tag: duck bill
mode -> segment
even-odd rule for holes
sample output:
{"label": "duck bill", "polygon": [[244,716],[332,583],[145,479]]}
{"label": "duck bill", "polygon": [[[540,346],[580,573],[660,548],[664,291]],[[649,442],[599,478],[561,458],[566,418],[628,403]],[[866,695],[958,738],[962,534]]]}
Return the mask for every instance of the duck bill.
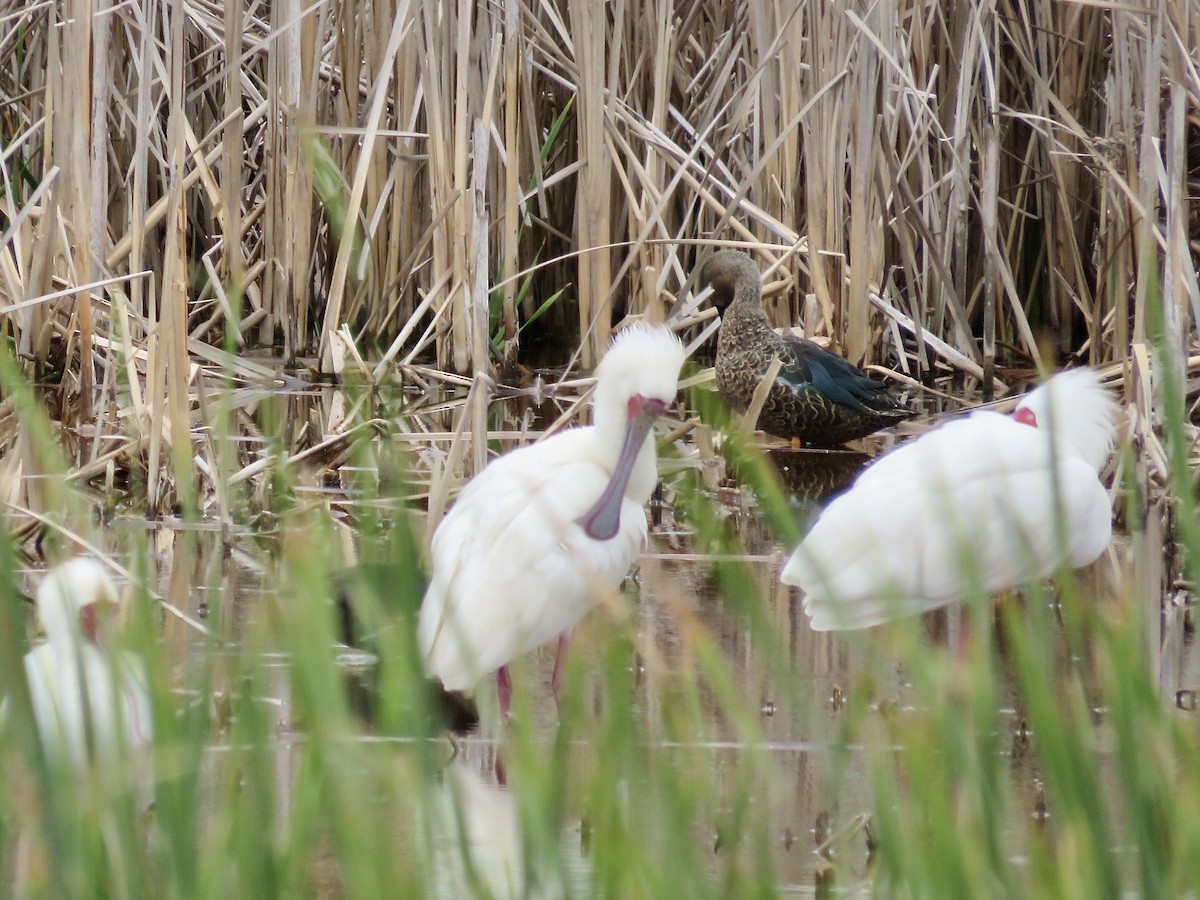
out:
{"label": "duck bill", "polygon": [[620,526],[620,511],[626,487],[640,451],[656,419],[666,409],[666,404],[658,400],[647,400],[639,395],[630,399],[626,431],[620,455],[609,481],[595,504],[578,520],[587,535],[594,540],[607,541],[616,536]]}

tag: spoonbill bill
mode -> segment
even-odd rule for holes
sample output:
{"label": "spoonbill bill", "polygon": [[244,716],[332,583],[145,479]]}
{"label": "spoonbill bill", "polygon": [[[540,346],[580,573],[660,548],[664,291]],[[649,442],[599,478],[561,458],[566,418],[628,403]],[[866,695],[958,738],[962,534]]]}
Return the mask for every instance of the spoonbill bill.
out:
{"label": "spoonbill bill", "polygon": [[743,413],[776,357],[782,365],[767,396],[757,423],[759,428],[778,437],[796,439],[815,447],[832,447],[862,437],[911,417],[914,412],[898,402],[883,384],[872,379],[843,358],[807,340],[774,331],[762,307],[760,272],[747,253],[726,249],[713,254],[700,269],[700,286],[712,285],[714,305],[723,316],[717,344],[716,377],[719,390],[731,408]]}
{"label": "spoonbill bill", "polygon": [[1078,568],[1095,561],[1111,539],[1111,503],[1098,474],[1112,447],[1117,404],[1093,370],[1079,369],[1059,373],[1022,399],[1010,416],[981,410],[932,430],[879,459],[823,510],[782,571],[781,579],[804,590],[804,608],[815,631],[863,628],[949,604],[974,589],[990,593],[1046,577],[1062,566]]}
{"label": "spoonbill bill", "polygon": [[619,585],[648,536],[644,507],[658,479],[652,425],[676,397],[678,377],[685,355],[681,342],[666,328],[636,323],[619,332],[597,368],[592,425],[569,429],[496,459],[469,482],[435,532],[431,549],[431,578],[419,613],[418,638],[427,672],[450,691],[468,691],[485,675],[496,671],[501,714],[508,715],[512,686],[506,666],[520,655],[559,638],[552,683],[557,697],[562,658],[570,629],[608,592]]}
{"label": "spoonbill bill", "polygon": [[143,661],[129,651],[114,651],[104,643],[107,622],[119,612],[120,596],[102,565],[94,559],[78,556],[47,572],[36,593],[36,611],[47,640],[27,653],[24,660],[36,725],[46,753],[54,763],[71,765],[76,771],[83,771],[90,762],[117,763],[149,745],[152,736],[150,704]]}

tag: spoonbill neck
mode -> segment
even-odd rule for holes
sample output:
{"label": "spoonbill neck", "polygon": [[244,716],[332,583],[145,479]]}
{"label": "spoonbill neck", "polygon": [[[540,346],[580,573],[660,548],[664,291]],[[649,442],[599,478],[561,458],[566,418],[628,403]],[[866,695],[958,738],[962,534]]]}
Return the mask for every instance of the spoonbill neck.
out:
{"label": "spoonbill neck", "polygon": [[665,410],[668,403],[664,401],[636,394],[628,400],[626,429],[619,455],[609,480],[597,501],[579,521],[587,535],[593,539],[604,541],[612,539],[618,532],[620,525],[620,508],[631,474],[655,421]]}

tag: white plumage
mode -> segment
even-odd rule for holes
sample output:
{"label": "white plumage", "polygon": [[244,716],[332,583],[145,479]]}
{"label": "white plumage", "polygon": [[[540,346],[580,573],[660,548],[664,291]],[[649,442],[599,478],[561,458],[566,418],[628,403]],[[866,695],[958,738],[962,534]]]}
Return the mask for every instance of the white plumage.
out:
{"label": "white plumage", "polygon": [[37,610],[47,641],[27,653],[24,660],[36,725],[48,756],[54,761],[70,765],[79,772],[91,761],[112,765],[151,743],[151,716],[144,669],[140,659],[128,652],[114,653],[98,642],[98,627],[102,618],[116,613],[119,595],[102,566],[93,559],[75,558],[47,572],[36,594]]}
{"label": "white plumage", "polygon": [[829,504],[789,560],[780,577],[804,591],[804,607],[815,631],[863,628],[955,602],[973,589],[989,593],[1049,576],[1062,565],[1077,568],[1093,562],[1110,543],[1112,506],[1098,474],[1112,447],[1116,403],[1091,369],[1080,369],[1059,373],[1021,401],[1011,416],[981,410],[935,429],[881,458],[861,475],[850,490]]}
{"label": "white plumage", "polygon": [[[569,631],[596,604],[602,592],[619,585],[648,535],[643,507],[658,480],[651,424],[674,399],[685,350],[668,329],[635,324],[620,332],[598,367],[592,426],[571,429],[500,457],[470,481],[434,534],[431,551],[431,581],[420,610],[418,636],[427,671],[449,690],[464,690],[521,655]],[[506,679],[501,679],[501,707],[507,709]]]}

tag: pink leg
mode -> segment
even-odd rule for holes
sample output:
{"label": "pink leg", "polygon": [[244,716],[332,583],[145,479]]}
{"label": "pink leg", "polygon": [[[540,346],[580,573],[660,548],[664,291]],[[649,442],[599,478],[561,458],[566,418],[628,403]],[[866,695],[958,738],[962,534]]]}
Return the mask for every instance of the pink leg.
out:
{"label": "pink leg", "polygon": [[501,666],[497,671],[497,691],[502,718],[507,721],[510,715],[512,689],[512,685],[510,675],[506,666]]}
{"label": "pink leg", "polygon": [[562,633],[559,638],[556,651],[555,662],[552,674],[551,683],[552,691],[556,701],[556,705],[561,709],[562,693],[562,665],[570,639],[570,630]]}
{"label": "pink leg", "polygon": [[969,606],[964,604],[959,608],[958,619],[958,631],[955,652],[956,663],[961,671],[966,666],[970,658],[970,625],[971,619]]}
{"label": "pink leg", "polygon": [[[510,716],[512,689],[511,677],[506,665],[497,669],[497,691],[502,719],[505,722],[509,721]],[[494,770],[499,786],[507,786],[507,773],[498,745],[494,765]]]}

